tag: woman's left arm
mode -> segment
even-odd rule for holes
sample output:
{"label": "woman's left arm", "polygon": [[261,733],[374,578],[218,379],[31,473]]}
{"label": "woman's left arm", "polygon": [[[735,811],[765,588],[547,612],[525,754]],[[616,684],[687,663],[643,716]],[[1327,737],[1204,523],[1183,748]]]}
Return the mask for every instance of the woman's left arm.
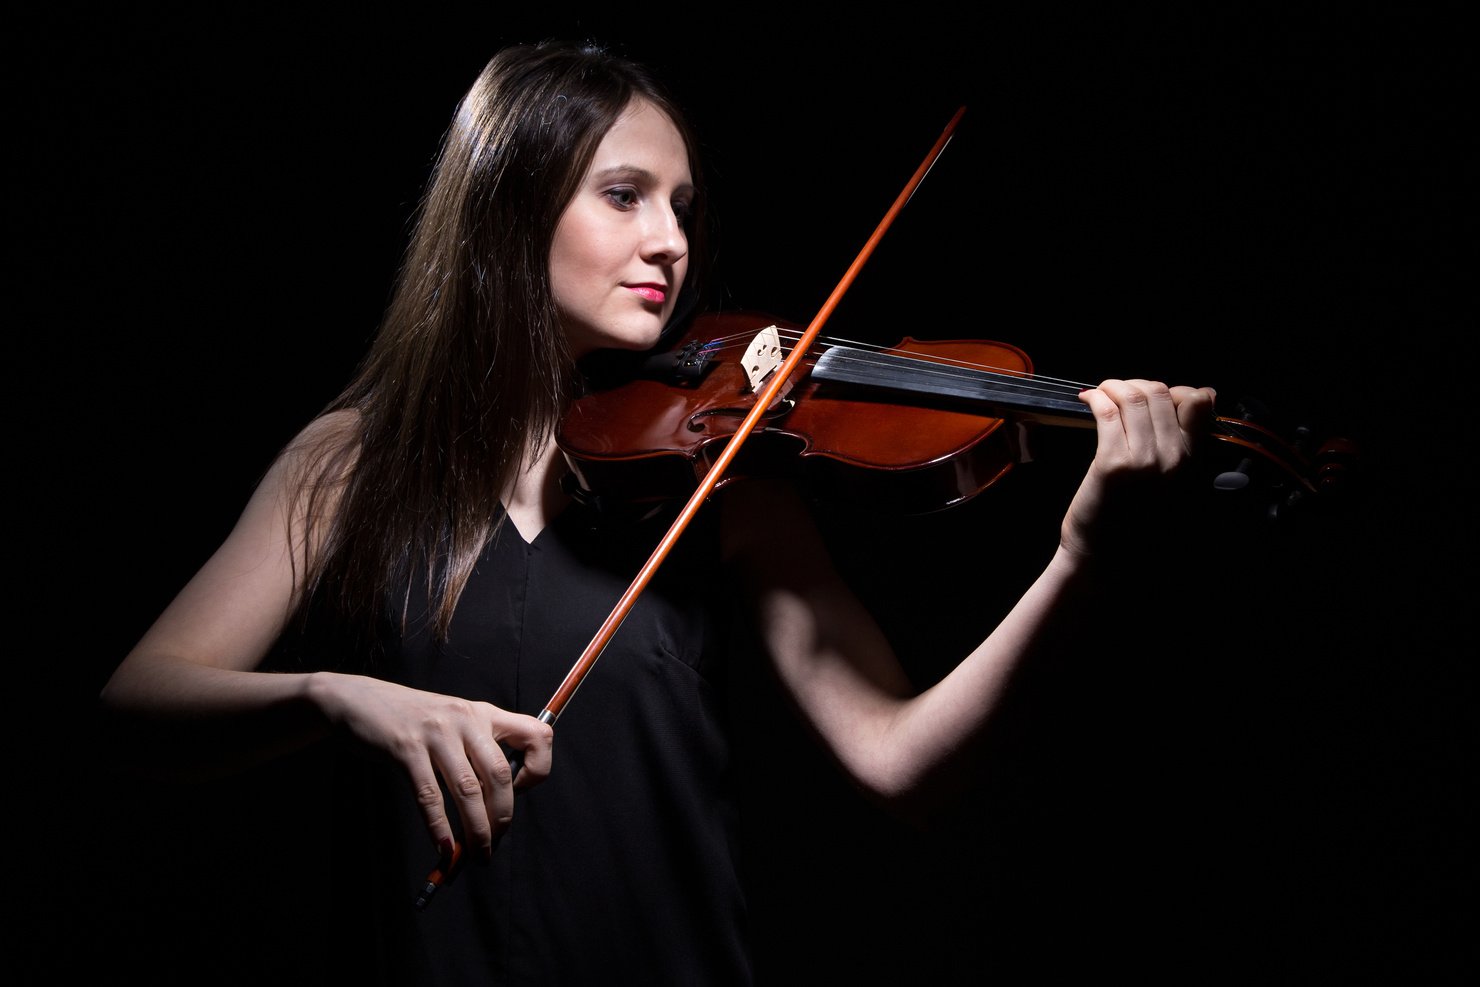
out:
{"label": "woman's left arm", "polygon": [[[1145,494],[1148,480],[1170,477],[1184,461],[1212,411],[1213,393],[1208,389],[1170,388],[1148,381],[1107,381],[1083,397],[1097,416],[1098,449],[1060,529],[1060,545],[1045,569],[993,631],[939,682],[916,694],[887,638],[835,568],[805,504],[788,486],[757,481],[737,485],[725,498],[726,551],[736,564],[754,606],[754,619],[782,683],[843,767],[868,791],[891,803],[915,796],[983,730],[1001,701],[1010,678],[1050,624],[1072,609],[1074,596],[1091,590],[1088,573],[1099,546],[1098,534],[1113,526],[1125,503]],[[784,560],[778,565],[771,550],[784,545]]]}

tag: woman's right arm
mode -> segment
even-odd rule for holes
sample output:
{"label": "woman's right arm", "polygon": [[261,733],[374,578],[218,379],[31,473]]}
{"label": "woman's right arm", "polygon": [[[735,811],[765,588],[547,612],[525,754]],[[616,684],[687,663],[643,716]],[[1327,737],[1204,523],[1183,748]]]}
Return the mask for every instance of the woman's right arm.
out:
{"label": "woman's right arm", "polygon": [[294,544],[301,544],[302,521],[294,486],[301,476],[296,457],[337,423],[321,419],[281,456],[259,485],[229,536],[156,620],[111,676],[101,695],[108,752],[126,770],[155,776],[184,777],[225,773],[332,736],[399,763],[424,814],[434,847],[450,846],[453,834],[437,777],[444,779],[462,820],[465,842],[491,852],[494,836],[506,826],[514,808],[512,772],[499,745],[501,741],[525,753],[519,788],[530,786],[549,774],[553,731],[540,721],[483,703],[424,692],[366,676],[327,672],[289,673],[258,670],[287,623],[296,594]]}

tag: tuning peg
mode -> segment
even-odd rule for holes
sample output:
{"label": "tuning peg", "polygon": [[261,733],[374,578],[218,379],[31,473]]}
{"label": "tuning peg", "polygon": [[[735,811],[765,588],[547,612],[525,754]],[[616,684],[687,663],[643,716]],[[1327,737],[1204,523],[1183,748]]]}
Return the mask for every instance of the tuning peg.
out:
{"label": "tuning peg", "polygon": [[1248,487],[1252,481],[1251,471],[1253,467],[1253,460],[1246,456],[1233,469],[1219,473],[1214,479],[1213,484],[1214,488],[1221,491],[1233,491],[1242,490]]}
{"label": "tuning peg", "polygon": [[1278,521],[1288,512],[1293,512],[1304,498],[1304,492],[1299,489],[1293,489],[1281,500],[1277,500],[1268,505],[1266,512],[1266,518],[1272,522]]}

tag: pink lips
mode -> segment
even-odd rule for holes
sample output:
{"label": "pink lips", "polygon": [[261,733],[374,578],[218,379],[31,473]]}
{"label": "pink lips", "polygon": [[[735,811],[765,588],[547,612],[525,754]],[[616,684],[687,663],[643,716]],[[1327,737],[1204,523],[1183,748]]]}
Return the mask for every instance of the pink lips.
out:
{"label": "pink lips", "polygon": [[661,305],[666,297],[666,286],[651,284],[633,284],[625,286],[631,291],[640,296],[646,301]]}

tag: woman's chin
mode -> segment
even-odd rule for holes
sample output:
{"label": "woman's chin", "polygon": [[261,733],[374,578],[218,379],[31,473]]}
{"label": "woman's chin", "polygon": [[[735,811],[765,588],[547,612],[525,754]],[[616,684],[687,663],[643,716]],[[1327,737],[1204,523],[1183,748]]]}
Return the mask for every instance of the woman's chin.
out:
{"label": "woman's chin", "polygon": [[573,353],[579,358],[595,352],[612,350],[638,352],[653,349],[662,338],[662,323],[654,320],[651,325],[621,327],[599,332],[588,331],[569,334]]}

